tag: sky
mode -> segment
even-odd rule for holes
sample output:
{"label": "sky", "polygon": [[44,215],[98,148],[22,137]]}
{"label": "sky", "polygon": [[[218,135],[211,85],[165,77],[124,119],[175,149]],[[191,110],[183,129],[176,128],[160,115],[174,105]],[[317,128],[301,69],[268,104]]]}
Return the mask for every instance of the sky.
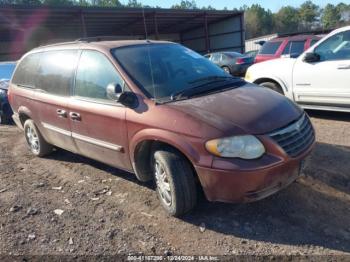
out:
{"label": "sky", "polygon": [[[300,6],[305,0],[262,0],[248,0],[244,1],[230,0],[216,0],[212,1],[208,0],[196,0],[197,6],[201,7],[210,5],[217,9],[222,9],[225,7],[230,8],[228,9],[238,8],[244,5],[260,4],[263,7],[269,9],[274,12],[278,11],[282,6],[290,5],[296,7]],[[164,8],[168,8],[174,4],[180,3],[182,0],[137,0],[145,5],[156,6],[160,6]],[[345,0],[341,1],[335,0],[313,0],[314,3],[322,7],[324,7],[327,3],[331,3],[335,5],[341,2],[348,4],[350,4],[350,0]],[[127,0],[123,0],[120,2],[126,3],[129,1]]]}

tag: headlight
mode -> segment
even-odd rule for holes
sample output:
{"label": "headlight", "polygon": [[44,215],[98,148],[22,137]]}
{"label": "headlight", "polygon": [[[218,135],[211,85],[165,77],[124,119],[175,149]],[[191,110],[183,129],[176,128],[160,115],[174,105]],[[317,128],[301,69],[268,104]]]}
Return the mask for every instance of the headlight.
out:
{"label": "headlight", "polygon": [[255,136],[249,135],[244,135],[242,136],[234,136],[220,139],[216,139],[208,141],[205,145],[207,150],[211,153],[217,156],[231,158],[254,159],[258,158],[265,153],[265,149],[263,145]]}
{"label": "headlight", "polygon": [[247,71],[245,75],[245,79],[248,83],[250,81],[251,77],[251,75],[249,71]]}

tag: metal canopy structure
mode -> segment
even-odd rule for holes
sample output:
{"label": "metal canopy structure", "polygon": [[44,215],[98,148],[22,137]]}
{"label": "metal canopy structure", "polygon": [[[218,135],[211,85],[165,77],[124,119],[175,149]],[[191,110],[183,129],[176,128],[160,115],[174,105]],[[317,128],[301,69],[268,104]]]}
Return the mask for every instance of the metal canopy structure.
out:
{"label": "metal canopy structure", "polygon": [[[236,11],[216,11],[145,8],[146,9],[132,8],[114,8],[80,7],[75,6],[69,7],[2,5],[0,9],[0,59],[7,56],[12,57],[17,57],[23,54],[27,50],[39,45],[66,40],[73,40],[80,37],[103,36],[120,36],[120,39],[141,39],[146,38],[170,40],[183,43],[200,52],[205,52],[216,50],[213,46],[211,38],[227,36],[235,33],[235,38],[239,38],[239,42],[220,49],[234,49],[244,51],[243,13]],[[221,24],[219,31],[210,27]],[[200,45],[195,43],[201,41]]]}

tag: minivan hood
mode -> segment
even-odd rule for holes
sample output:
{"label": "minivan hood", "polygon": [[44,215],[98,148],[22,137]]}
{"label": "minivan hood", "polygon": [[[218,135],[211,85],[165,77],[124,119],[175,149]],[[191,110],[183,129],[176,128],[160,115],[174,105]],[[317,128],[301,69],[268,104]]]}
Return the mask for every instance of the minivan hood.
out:
{"label": "minivan hood", "polygon": [[251,84],[247,84],[241,87],[233,89],[227,91],[175,102],[170,105],[176,109],[192,116],[201,121],[203,121],[210,125],[215,127],[228,134],[233,130],[241,129],[244,133],[253,134],[265,134],[287,125],[298,118],[302,113],[302,109],[295,104],[290,100],[274,91]]}

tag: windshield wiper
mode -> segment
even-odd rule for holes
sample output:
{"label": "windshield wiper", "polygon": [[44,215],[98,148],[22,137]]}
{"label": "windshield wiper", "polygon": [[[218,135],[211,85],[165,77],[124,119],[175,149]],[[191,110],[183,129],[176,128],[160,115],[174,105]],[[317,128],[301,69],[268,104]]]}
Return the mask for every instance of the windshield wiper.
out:
{"label": "windshield wiper", "polygon": [[[174,93],[170,95],[170,100],[175,100],[179,99],[183,97],[188,97],[192,96],[196,94],[201,94],[211,92],[215,90],[224,88],[228,85],[232,85],[232,88],[241,86],[243,82],[244,83],[245,83],[243,80],[232,77],[225,77],[227,83],[218,85],[213,85],[208,87],[208,85],[224,81],[221,77],[216,80],[217,81],[212,81],[192,87],[192,88],[182,90]],[[232,82],[234,81],[227,81],[227,79],[234,80],[236,81]],[[235,85],[231,84],[235,83]]]}
{"label": "windshield wiper", "polygon": [[234,77],[230,76],[217,76],[213,75],[215,76],[210,76],[204,77],[191,81],[187,82],[190,84],[192,84],[204,81],[214,81],[219,80],[234,79]]}

